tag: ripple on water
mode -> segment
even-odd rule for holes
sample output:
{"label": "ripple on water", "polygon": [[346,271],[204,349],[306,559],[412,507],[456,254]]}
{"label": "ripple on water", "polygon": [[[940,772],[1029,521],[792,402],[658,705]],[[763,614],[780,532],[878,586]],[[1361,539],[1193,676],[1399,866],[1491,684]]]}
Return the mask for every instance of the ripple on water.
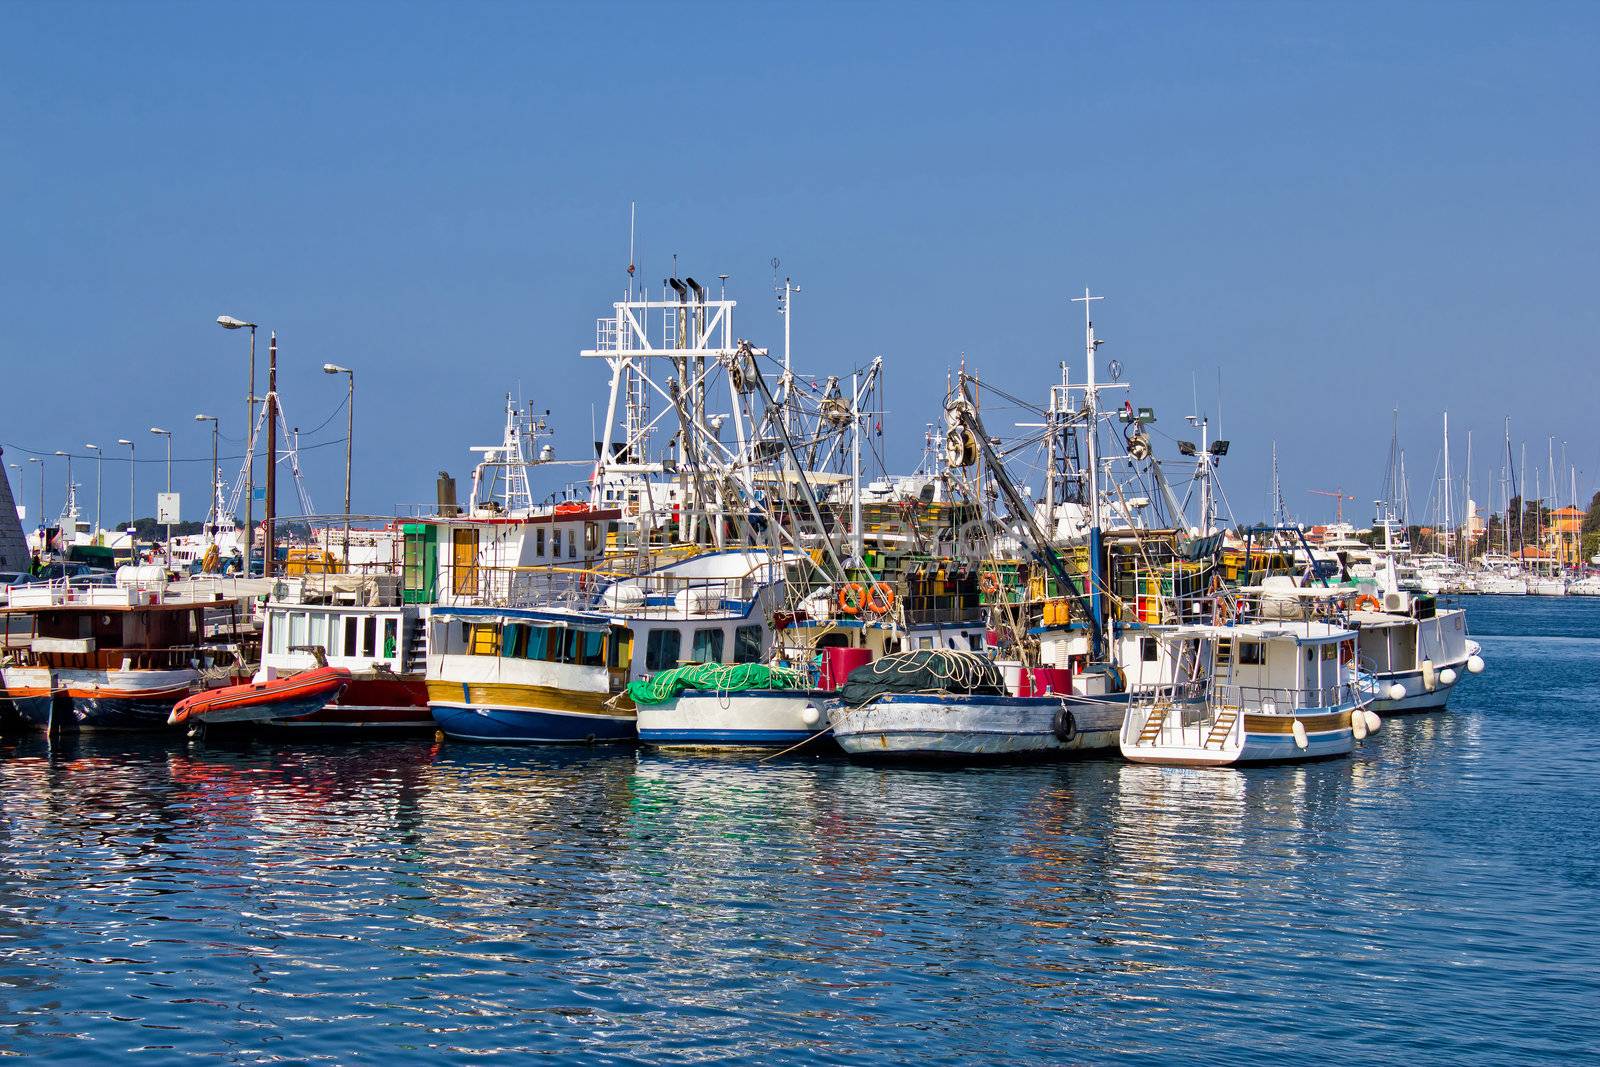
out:
{"label": "ripple on water", "polygon": [[75,1062],[91,1054],[307,1062],[546,1054],[659,1061],[1064,1061],[1126,1057],[1271,1062],[1293,1054],[1362,1061],[1568,1059],[1596,1052],[1599,842],[1585,752],[1595,718],[1600,611],[1586,601],[1504,604],[1471,605],[1491,669],[1461,685],[1451,714],[1393,719],[1349,761],[1276,769],[1204,771],[1128,766],[1112,760],[966,771],[864,768],[829,759],[766,764],[618,751],[525,751],[400,742],[296,748],[107,738],[14,744],[1,758],[0,1051]]}

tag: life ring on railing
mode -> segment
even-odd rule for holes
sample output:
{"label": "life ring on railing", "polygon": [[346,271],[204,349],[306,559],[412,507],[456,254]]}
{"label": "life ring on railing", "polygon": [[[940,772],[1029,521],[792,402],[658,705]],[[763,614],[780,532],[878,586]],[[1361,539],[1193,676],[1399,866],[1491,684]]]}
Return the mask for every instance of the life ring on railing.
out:
{"label": "life ring on railing", "polygon": [[864,606],[866,610],[872,614],[880,616],[888,614],[893,608],[895,601],[895,592],[892,586],[885,582],[880,581],[875,583],[868,589]]}
{"label": "life ring on railing", "polygon": [[992,596],[1000,591],[1001,583],[997,574],[992,571],[985,571],[979,578],[979,589],[981,593]]}
{"label": "life ring on railing", "polygon": [[1382,611],[1382,605],[1376,597],[1370,594],[1362,594],[1354,600],[1351,610],[1356,611],[1364,610],[1362,605],[1370,605],[1370,610],[1375,611]]}
{"label": "life ring on railing", "polygon": [[839,609],[846,615],[854,616],[859,614],[866,600],[867,592],[864,586],[858,582],[849,582],[841,587],[837,599]]}

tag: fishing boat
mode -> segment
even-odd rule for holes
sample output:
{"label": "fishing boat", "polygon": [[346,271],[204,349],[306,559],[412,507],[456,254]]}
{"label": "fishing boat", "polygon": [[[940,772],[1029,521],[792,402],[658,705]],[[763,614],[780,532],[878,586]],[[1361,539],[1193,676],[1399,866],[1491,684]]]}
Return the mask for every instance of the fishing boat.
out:
{"label": "fishing boat", "polygon": [[1354,667],[1356,633],[1334,624],[1316,621],[1268,620],[1235,624],[1181,626],[1158,636],[1171,648],[1169,682],[1129,701],[1118,742],[1123,757],[1139,763],[1204,766],[1307,761],[1349,755],[1357,741],[1379,727],[1379,717],[1368,710],[1375,684]]}
{"label": "fishing boat", "polygon": [[[1070,674],[1052,669],[1037,669],[1032,675],[1041,694],[1021,696],[1008,692],[1001,668],[985,654],[954,650],[923,650],[891,654],[853,671],[838,696],[828,702],[828,719],[836,742],[848,755],[865,758],[924,759],[1034,758],[1100,747],[1096,735],[1108,731],[1099,705],[1072,699]],[[1109,733],[1113,739],[1122,717],[1109,715]]]}
{"label": "fishing boat", "polygon": [[430,612],[426,684],[433,717],[447,737],[463,740],[517,743],[590,743],[636,739],[636,713],[626,689],[630,681],[689,663],[744,663],[757,662],[771,642],[767,619],[781,606],[782,573],[786,560],[760,550],[734,549],[699,553],[632,575],[611,571],[560,568],[544,576],[550,587],[537,592],[537,573],[524,572],[529,601],[542,607],[440,605]]}
{"label": "fishing boat", "polygon": [[168,601],[134,586],[83,586],[65,581],[14,589],[6,607],[0,610],[6,621],[4,636],[7,665],[0,669],[0,679],[23,723],[38,729],[164,729],[175,705],[203,682],[228,678],[242,658],[238,645],[208,639],[208,619],[240,613],[237,601]]}
{"label": "fishing boat", "polygon": [[291,721],[315,714],[337,698],[350,681],[351,673],[344,668],[327,666],[325,660],[321,666],[285,678],[248,683],[209,690],[184,698],[175,705],[169,717],[169,725],[197,727],[232,724]]}

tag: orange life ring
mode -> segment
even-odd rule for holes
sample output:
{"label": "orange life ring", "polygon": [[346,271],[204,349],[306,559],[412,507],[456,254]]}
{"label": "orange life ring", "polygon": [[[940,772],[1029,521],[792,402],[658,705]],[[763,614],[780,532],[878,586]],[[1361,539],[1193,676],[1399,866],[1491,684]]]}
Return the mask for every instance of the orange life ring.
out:
{"label": "orange life ring", "polygon": [[1362,594],[1355,599],[1352,608],[1353,611],[1359,611],[1363,610],[1363,605],[1370,605],[1370,610],[1375,611],[1382,611],[1382,606],[1376,597],[1370,594]]}
{"label": "orange life ring", "polygon": [[891,611],[895,602],[895,591],[888,583],[880,581],[873,584],[867,592],[867,597],[864,605],[867,611],[875,615],[885,615]]}
{"label": "orange life ring", "polygon": [[992,596],[1000,591],[1001,584],[998,575],[992,571],[986,571],[979,577],[979,592]]}
{"label": "orange life ring", "polygon": [[867,591],[860,582],[851,582],[841,586],[837,599],[839,608],[844,614],[852,616],[859,614],[866,599]]}

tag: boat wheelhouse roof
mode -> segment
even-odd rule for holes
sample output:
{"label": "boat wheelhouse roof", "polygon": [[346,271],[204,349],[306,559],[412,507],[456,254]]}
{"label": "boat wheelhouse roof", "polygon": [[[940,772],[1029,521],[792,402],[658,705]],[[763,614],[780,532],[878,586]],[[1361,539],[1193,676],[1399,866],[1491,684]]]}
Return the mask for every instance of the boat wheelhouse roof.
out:
{"label": "boat wheelhouse roof", "polygon": [[1157,635],[1161,640],[1171,643],[1179,641],[1206,637],[1261,640],[1292,639],[1301,644],[1326,643],[1355,638],[1356,634],[1347,628],[1320,621],[1272,621],[1268,620],[1227,625],[1205,625],[1176,627],[1160,631]]}
{"label": "boat wheelhouse roof", "polygon": [[549,626],[564,626],[571,629],[604,630],[619,621],[605,615],[582,612],[527,608],[451,606],[434,608],[430,614],[435,620],[457,618],[479,622],[532,623]]}

